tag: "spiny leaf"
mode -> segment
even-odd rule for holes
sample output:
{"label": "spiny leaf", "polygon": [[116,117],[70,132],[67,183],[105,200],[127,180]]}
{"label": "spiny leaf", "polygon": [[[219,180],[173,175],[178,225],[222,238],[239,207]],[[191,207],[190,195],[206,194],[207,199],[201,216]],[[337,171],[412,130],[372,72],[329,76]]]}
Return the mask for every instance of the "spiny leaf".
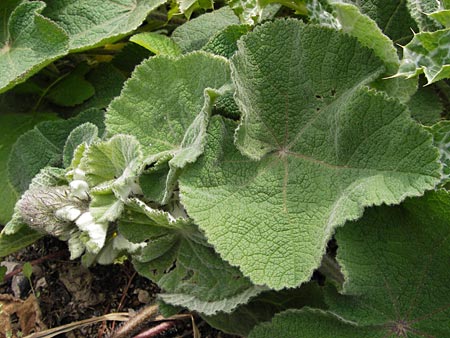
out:
{"label": "spiny leaf", "polygon": [[98,130],[97,126],[89,122],[88,122],[79,126],[72,130],[68,137],[65,143],[63,151],[63,164],[65,168],[69,167],[71,162],[72,162],[73,156],[75,150],[80,144],[85,143],[89,145],[98,139]]}
{"label": "spiny leaf", "polygon": [[0,5],[1,14],[0,19],[0,93],[5,91],[17,84],[24,81],[29,77],[56,59],[64,55],[68,52],[68,36],[60,27],[50,20],[40,15],[46,4],[40,1],[3,0]]}
{"label": "spiny leaf", "polygon": [[450,182],[450,121],[446,120],[447,121],[441,121],[437,123],[432,126],[426,128],[433,136],[435,146],[439,149],[441,156],[441,161],[443,165],[443,174],[441,183],[442,185]]}
{"label": "spiny leaf", "polygon": [[[195,164],[185,169],[180,178],[181,199],[189,214],[206,234],[207,238],[224,259],[237,266],[257,284],[266,284],[275,289],[295,286],[309,279],[314,269],[318,267],[327,243],[336,227],[348,220],[360,217],[365,206],[400,203],[406,196],[417,196],[434,187],[439,181],[441,173],[437,150],[433,148],[431,137],[410,119],[408,110],[396,101],[362,88],[383,70],[371,51],[362,47],[352,38],[329,29],[304,25],[294,20],[280,20],[260,26],[241,40],[238,51],[231,60],[237,102],[244,115],[234,137],[235,124],[218,118],[211,122],[205,154]],[[233,143],[235,137],[238,149],[246,156],[239,153]]]}
{"label": "spiny leaf", "polygon": [[435,0],[407,0],[406,3],[411,15],[415,20],[418,26],[421,31],[431,31],[436,30],[442,28],[439,23],[427,14],[437,11],[439,8],[439,3]]}
{"label": "spiny leaf", "polygon": [[450,29],[446,29],[433,32],[422,32],[414,35],[414,38],[404,47],[403,58],[397,73],[396,77],[402,76],[408,78],[412,78],[424,72],[429,84],[433,83],[446,78],[450,78],[450,53],[448,47],[450,40]]}

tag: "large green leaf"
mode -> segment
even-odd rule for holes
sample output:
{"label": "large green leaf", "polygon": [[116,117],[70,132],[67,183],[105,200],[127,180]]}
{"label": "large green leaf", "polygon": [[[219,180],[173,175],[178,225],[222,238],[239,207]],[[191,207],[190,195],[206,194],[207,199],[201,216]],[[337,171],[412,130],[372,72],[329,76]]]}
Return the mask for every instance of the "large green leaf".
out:
{"label": "large green leaf", "polygon": [[270,320],[276,313],[284,311],[288,309],[298,309],[307,306],[318,308],[326,308],[323,293],[315,281],[304,284],[299,288],[282,290],[277,292],[273,291],[264,292],[257,296],[251,299],[249,303],[241,305],[235,309],[232,313],[219,313],[213,316],[208,316],[202,315],[202,318],[212,326],[221,330],[227,333],[243,336],[247,336],[254,326],[264,321]]}
{"label": "large green leaf", "polygon": [[57,58],[62,56],[68,52],[68,36],[60,27],[50,20],[40,14],[46,5],[40,1],[2,0],[0,8],[0,93],[5,91],[12,87],[16,84],[22,82]]}
{"label": "large green leaf", "polygon": [[207,127],[213,104],[217,96],[227,90],[230,79],[229,64],[225,58],[202,52],[195,52],[176,59],[162,56],[149,59],[140,65],[133,74],[132,78],[126,83],[120,96],[112,102],[106,116],[107,130],[109,134],[124,133],[134,135],[143,146],[144,155],[152,155],[169,150],[174,155],[169,163],[172,169],[167,178],[167,195],[164,201],[168,198],[177,176],[177,169],[182,168],[188,163],[194,162],[203,151]]}
{"label": "large green leaf", "polygon": [[150,12],[166,1],[164,0],[54,0],[46,0],[47,6],[44,11],[43,14],[57,23],[69,34],[70,40],[69,46],[71,51],[79,51],[113,42],[122,38],[135,29],[140,26]]}
{"label": "large green leaf", "polygon": [[183,52],[189,52],[201,49],[208,41],[212,37],[218,32],[228,26],[239,24],[239,20],[238,18],[229,7],[224,7],[216,11],[202,15],[178,27],[174,31],[172,35],[173,40],[180,46]]}
{"label": "large green leaf", "polygon": [[[338,231],[336,237],[339,245],[338,258],[346,279],[343,289],[343,294],[329,297],[330,310],[345,320],[367,326],[374,325],[373,332],[377,332],[379,337],[397,336],[442,337],[450,337],[450,287],[447,282],[450,277],[450,270],[446,268],[450,259],[450,229],[448,225],[450,217],[450,195],[446,190],[429,193],[421,198],[409,199],[403,204],[397,207],[380,207],[369,210],[360,221],[349,224]],[[355,334],[348,337],[359,337]]]}
{"label": "large green leaf", "polygon": [[41,121],[55,118],[55,115],[43,114],[28,115],[22,114],[4,114],[0,116],[0,186],[2,187],[2,191],[0,195],[0,224],[4,224],[9,221],[9,220],[12,215],[14,206],[20,194],[14,188],[8,179],[7,166],[10,153],[13,145],[21,134],[32,128],[36,124]]}
{"label": "large green leaf", "polygon": [[42,122],[18,138],[11,151],[10,158],[8,164],[8,174],[10,182],[18,192],[23,193],[28,187],[33,177],[43,168],[47,166],[58,166],[62,165],[64,146],[68,136],[74,128],[86,122],[92,122],[99,128],[100,133],[104,130],[103,121],[103,114],[102,110],[92,109],[84,112],[71,119],[66,120]]}
{"label": "large green leaf", "polygon": [[197,52],[175,59],[162,56],[149,59],[136,68],[131,79],[127,81],[120,96],[111,103],[106,115],[106,121],[107,131],[109,135],[120,133],[134,135],[143,146],[144,153],[148,155],[166,151],[179,151],[184,140],[188,129],[193,125],[200,114],[209,96],[204,90],[208,88],[220,88],[230,81],[229,67],[226,59],[205,53]]}
{"label": "large green leaf", "polygon": [[138,272],[157,283],[166,292],[159,296],[169,304],[182,306],[211,316],[219,311],[230,312],[239,304],[245,304],[252,297],[265,290],[265,287],[253,286],[249,279],[243,276],[237,268],[231,266],[220,258],[214,250],[206,241],[203,235],[189,219],[176,218],[165,212],[153,209],[137,199],[133,199],[119,221],[119,230],[128,240],[138,242],[147,241],[147,245],[142,251],[141,255],[135,257],[134,264]]}
{"label": "large green leaf", "polygon": [[[338,1],[331,1],[333,9],[342,31],[347,33],[352,36],[356,37],[363,46],[373,49],[374,53],[383,61],[386,68],[385,76],[391,76],[397,72],[400,62],[393,41],[384,34],[373,19],[362,13],[356,6]],[[384,78],[378,80],[371,84],[375,88],[386,91],[390,96],[398,98],[403,103],[407,102],[417,89],[417,79],[392,78],[388,79]]]}
{"label": "large green leaf", "polygon": [[276,315],[271,323],[263,323],[257,326],[250,334],[247,338],[296,338],[300,337],[307,338],[363,338],[377,338],[392,337],[374,334],[370,328],[364,327],[359,327],[349,322],[345,322],[336,316],[321,310],[304,308],[300,310],[289,310]]}
{"label": "large green leaf", "polygon": [[189,214],[206,233],[208,239],[225,260],[237,266],[257,284],[266,284],[275,289],[297,285],[309,279],[314,269],[318,267],[327,242],[337,226],[348,220],[360,217],[365,206],[400,203],[406,196],[417,196],[434,187],[439,181],[441,174],[438,151],[432,145],[431,135],[425,132],[410,119],[408,110],[395,100],[362,88],[383,70],[371,51],[360,46],[356,40],[333,30],[312,26],[305,26],[296,20],[281,20],[261,26],[241,40],[238,51],[231,60],[238,104],[244,115],[235,135],[237,146],[245,156],[236,151],[233,143],[235,124],[217,118],[210,125],[208,144],[203,157],[181,174],[180,183],[182,201]]}

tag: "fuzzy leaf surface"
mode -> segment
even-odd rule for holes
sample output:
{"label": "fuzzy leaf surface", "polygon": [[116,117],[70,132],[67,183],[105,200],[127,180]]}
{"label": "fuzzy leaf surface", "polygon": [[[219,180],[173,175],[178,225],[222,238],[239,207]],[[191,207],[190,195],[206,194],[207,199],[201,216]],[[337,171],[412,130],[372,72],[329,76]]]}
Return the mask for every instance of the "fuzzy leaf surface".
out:
{"label": "fuzzy leaf surface", "polygon": [[343,289],[343,295],[331,295],[327,301],[331,311],[340,317],[363,326],[374,326],[372,330],[377,337],[402,336],[394,333],[404,332],[403,336],[437,337],[446,337],[450,335],[450,287],[447,282],[450,277],[450,270],[445,268],[450,260],[450,230],[448,224],[450,213],[450,194],[443,190],[428,193],[422,198],[407,199],[402,205],[394,207],[384,206],[368,210],[362,219],[338,230],[336,236],[339,246],[337,259],[341,266],[346,279]]}
{"label": "fuzzy leaf surface", "polygon": [[[237,102],[243,115],[235,136],[240,153],[233,144],[235,123],[218,118],[211,121],[207,147],[203,157],[183,172],[180,178],[181,199],[189,214],[206,234],[208,239],[225,260],[238,267],[257,284],[265,284],[276,289],[295,286],[309,279],[314,269],[318,267],[326,245],[335,228],[348,220],[360,217],[364,207],[383,203],[394,204],[401,202],[407,196],[419,196],[439,182],[441,171],[438,152],[432,145],[432,137],[412,121],[406,108],[396,101],[362,88],[383,70],[371,51],[360,46],[356,40],[332,30],[314,26],[305,26],[294,20],[281,20],[261,26],[241,40],[238,51],[231,60]],[[326,53],[318,46],[326,46]]]}
{"label": "fuzzy leaf surface", "polygon": [[176,59],[161,56],[151,58],[136,68],[131,79],[127,81],[120,97],[112,102],[106,116],[107,131],[109,135],[120,133],[134,135],[143,146],[144,154],[149,155],[165,151],[175,151],[180,149],[187,131],[199,115],[205,103],[205,88],[219,88],[230,81],[229,66],[225,59],[204,53],[193,53]]}
{"label": "fuzzy leaf surface", "polygon": [[172,35],[173,40],[179,45],[184,53],[199,50],[218,32],[228,26],[240,24],[238,18],[229,7],[224,7],[213,12],[202,15],[189,21],[175,29]]}
{"label": "fuzzy leaf surface", "polygon": [[220,311],[231,312],[237,305],[245,303],[252,297],[265,290],[265,287],[253,286],[249,279],[243,276],[239,270],[222,260],[214,250],[206,241],[203,235],[189,219],[177,219],[165,212],[153,209],[138,200],[134,200],[127,208],[119,222],[119,232],[131,241],[148,241],[147,245],[142,251],[140,255],[135,257],[134,264],[139,273],[156,282],[166,292],[159,296],[168,304],[183,306],[195,311],[211,315]]}
{"label": "fuzzy leaf surface", "polygon": [[55,118],[55,115],[43,114],[38,114],[34,116],[22,114],[2,114],[0,117],[0,185],[2,188],[2,192],[0,195],[0,224],[6,224],[12,215],[14,206],[20,195],[10,182],[8,178],[8,161],[12,147],[18,137],[30,129],[34,127],[34,125],[42,121]]}
{"label": "fuzzy leaf surface", "polygon": [[414,33],[410,30],[418,31],[416,23],[411,16],[406,1],[402,0],[351,0],[351,2],[360,8],[362,13],[365,14],[375,21],[384,34],[391,38],[395,45],[396,44],[405,45],[412,37]]}
{"label": "fuzzy leaf surface", "polygon": [[24,81],[29,77],[52,62],[53,60],[66,54],[68,50],[68,36],[60,27],[50,20],[40,14],[46,5],[40,1],[33,2],[16,0],[3,0],[0,5],[1,14],[0,19],[0,93],[5,91],[17,84]]}
{"label": "fuzzy leaf surface", "polygon": [[249,335],[248,338],[298,338],[301,334],[301,337],[328,338],[334,338],[338,337],[343,338],[373,338],[392,337],[390,336],[381,336],[373,333],[370,328],[362,327],[358,327],[348,322],[345,322],[336,316],[321,310],[304,308],[300,310],[289,310],[276,315],[271,322],[259,324]]}
{"label": "fuzzy leaf surface", "polygon": [[232,25],[225,28],[217,33],[203,46],[202,50],[209,52],[229,58],[236,52],[237,48],[237,42],[241,37],[249,32],[251,26],[245,25]]}
{"label": "fuzzy leaf surface", "polygon": [[168,151],[173,154],[173,158],[169,161],[170,171],[167,177],[163,203],[167,202],[178,176],[178,171],[188,163],[192,163],[202,154],[205,143],[206,131],[209,119],[216,97],[221,95],[229,89],[231,83],[229,65],[225,58],[202,52],[195,52],[176,59],[162,56],[152,58],[140,65],[133,74],[132,78],[127,82],[120,96],[112,102],[107,113],[106,120],[108,134],[123,133],[134,135],[143,146],[143,152],[145,156],[154,155],[161,152]]}
{"label": "fuzzy leaf surface", "polygon": [[[391,76],[397,72],[400,62],[392,40],[385,35],[377,25],[375,21],[360,11],[357,6],[337,1],[332,3],[333,9],[342,31],[356,38],[364,46],[373,49],[374,53],[383,61],[386,68],[386,72],[384,76]],[[387,79],[383,78],[375,81],[371,86],[378,89],[387,92],[390,96],[398,98],[402,103],[407,102],[415,92],[417,87],[417,79],[391,78]]]}
{"label": "fuzzy leaf surface", "polygon": [[425,87],[420,87],[414,95],[410,99],[407,104],[408,107],[411,112],[411,117],[423,125],[429,126],[435,124],[441,120],[441,115],[444,111],[444,107],[442,102],[434,87],[427,86]]}
{"label": "fuzzy leaf surface", "polygon": [[12,149],[8,166],[8,173],[10,182],[18,192],[23,193],[28,187],[33,177],[43,168],[47,166],[58,166],[62,165],[64,145],[71,131],[78,126],[86,122],[90,122],[96,125],[99,129],[100,133],[104,130],[103,119],[103,114],[102,110],[92,109],[84,112],[68,120],[48,121],[40,123],[20,137],[14,145]]}
{"label": "fuzzy leaf surface", "polygon": [[251,299],[249,303],[240,305],[231,313],[221,313],[211,316],[202,315],[202,318],[212,326],[221,330],[227,333],[242,336],[248,336],[253,327],[262,322],[271,320],[275,314],[289,309],[295,309],[310,306],[316,308],[326,308],[322,289],[314,282],[302,284],[301,288],[283,290],[278,292],[274,291],[270,291],[264,292]]}
{"label": "fuzzy leaf surface", "polygon": [[97,126],[89,122],[86,122],[72,130],[67,139],[64,146],[63,153],[63,164],[65,168],[69,167],[72,161],[75,149],[81,144],[85,142],[88,146],[93,142],[98,139],[98,130]]}
{"label": "fuzzy leaf surface", "polygon": [[165,2],[164,0],[76,0],[46,0],[47,6],[44,11],[43,14],[57,23],[68,33],[70,38],[69,47],[71,51],[78,51],[114,42],[122,38],[142,24],[148,14],[154,9]]}

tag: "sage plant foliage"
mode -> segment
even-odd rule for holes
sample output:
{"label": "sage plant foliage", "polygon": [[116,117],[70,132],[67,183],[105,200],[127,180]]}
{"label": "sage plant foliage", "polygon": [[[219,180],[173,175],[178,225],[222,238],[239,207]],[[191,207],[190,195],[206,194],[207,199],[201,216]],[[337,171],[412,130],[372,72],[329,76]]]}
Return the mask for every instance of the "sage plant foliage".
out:
{"label": "sage plant foliage", "polygon": [[[320,0],[288,1],[232,1],[204,14],[209,5],[195,1],[165,3],[155,0],[89,1],[51,1],[7,0],[0,3],[0,131],[0,171],[2,175],[0,255],[4,257],[48,234],[67,242],[72,259],[80,259],[86,266],[132,261],[137,271],[160,286],[160,311],[167,316],[186,308],[200,314],[204,320],[226,332],[252,337],[450,337],[450,290],[449,281],[450,196],[448,192],[450,147],[448,63],[447,42],[450,5],[448,1],[354,1]],[[179,10],[184,19],[172,17]]]}

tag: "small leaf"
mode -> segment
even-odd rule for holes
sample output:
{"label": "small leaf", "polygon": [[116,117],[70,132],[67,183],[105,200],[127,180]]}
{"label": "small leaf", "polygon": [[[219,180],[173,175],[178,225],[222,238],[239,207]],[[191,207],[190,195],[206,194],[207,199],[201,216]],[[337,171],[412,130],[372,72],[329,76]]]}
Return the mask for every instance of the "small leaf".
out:
{"label": "small leaf", "polygon": [[107,141],[102,141],[92,144],[87,150],[81,162],[80,167],[85,173],[87,181],[92,188],[109,181],[117,183],[120,181],[131,183],[131,180],[136,179],[141,167],[142,161],[142,154],[139,142],[133,136],[127,135],[116,135]]}
{"label": "small leaf", "polygon": [[29,262],[25,262],[22,267],[22,271],[24,275],[27,279],[31,279],[32,273],[32,266]]}
{"label": "small leaf", "polygon": [[5,276],[7,272],[7,268],[4,266],[0,266],[0,283],[1,285],[4,281]]}
{"label": "small leaf", "polygon": [[41,15],[46,4],[41,1],[2,0],[0,7],[2,14],[0,21],[0,75],[0,93],[5,91],[17,84],[24,81],[32,75],[49,64],[54,60],[64,55],[68,52],[68,36],[60,27],[50,20]]}
{"label": "small leaf", "polygon": [[145,32],[143,33],[137,34],[131,37],[129,40],[149,50],[156,55],[160,55],[177,56],[182,54],[181,50],[179,46],[170,38],[165,35],[149,32]]}
{"label": "small leaf", "polygon": [[441,115],[444,111],[444,107],[439,96],[436,91],[436,89],[431,86],[427,86],[425,87],[420,87],[407,103],[408,108],[411,112],[411,117],[420,123],[429,126],[434,124],[441,120]]}
{"label": "small leaf", "polygon": [[121,72],[110,63],[100,63],[99,65],[86,75],[86,80],[90,82],[94,87],[95,93],[92,97],[82,104],[76,107],[75,111],[80,112],[90,108],[94,108],[105,109],[115,97],[119,95],[123,85],[126,79],[122,72]]}
{"label": "small leaf", "polygon": [[213,36],[210,39],[203,47],[202,50],[206,51],[211,53],[229,58],[237,51],[237,42],[241,37],[249,32],[251,26],[245,25],[231,25],[218,32]]}
{"label": "small leaf", "polygon": [[73,155],[75,150],[80,144],[85,143],[89,145],[98,139],[98,130],[97,126],[89,122],[87,122],[72,130],[67,139],[64,146],[63,153],[63,164],[65,168],[69,167],[72,161]]}

